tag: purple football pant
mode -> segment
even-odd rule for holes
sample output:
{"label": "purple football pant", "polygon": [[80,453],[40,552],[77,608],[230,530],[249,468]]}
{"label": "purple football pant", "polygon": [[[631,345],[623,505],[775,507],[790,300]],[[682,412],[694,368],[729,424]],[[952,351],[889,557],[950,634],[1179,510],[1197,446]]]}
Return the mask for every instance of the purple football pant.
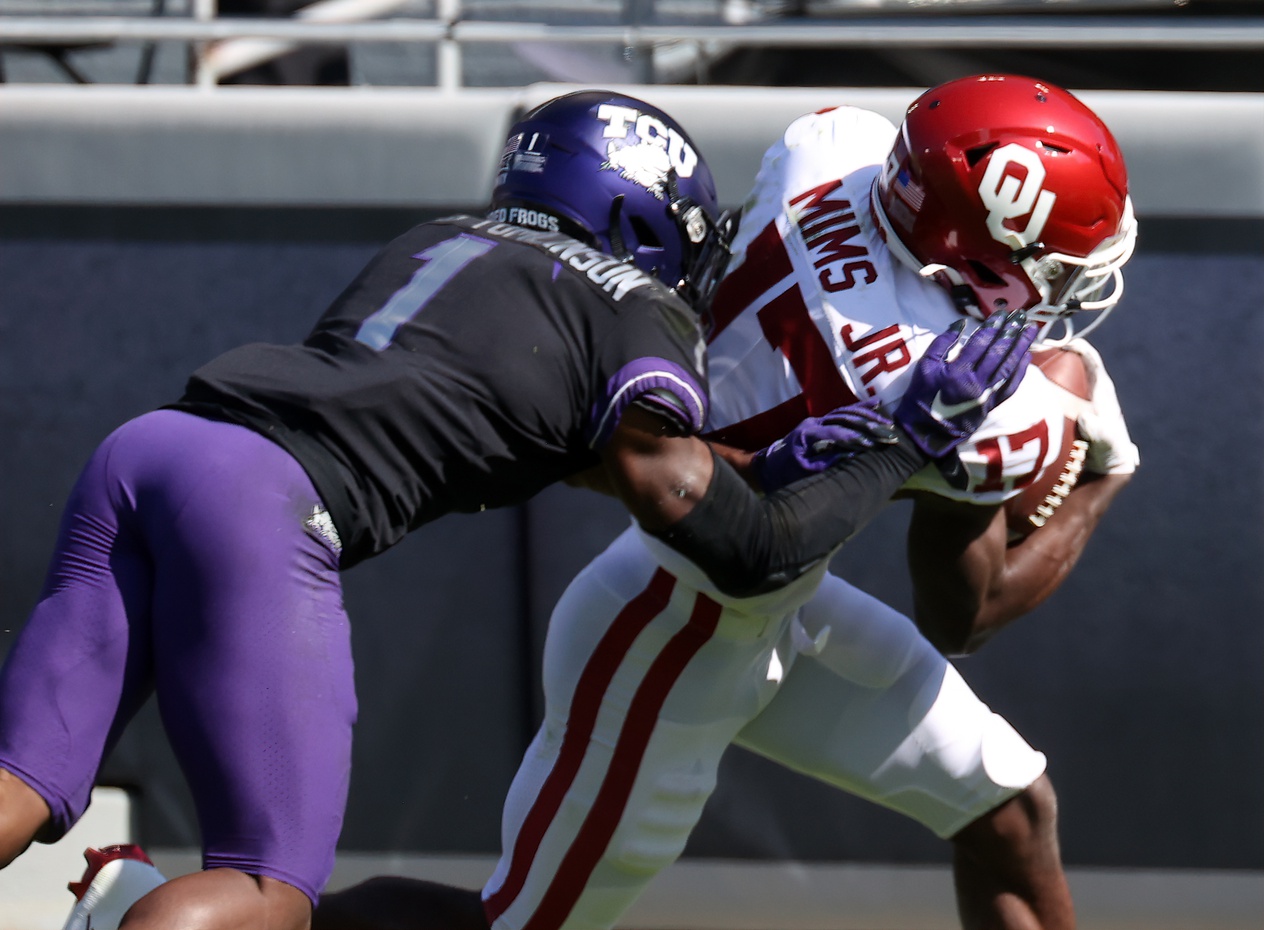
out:
{"label": "purple football pant", "polygon": [[202,830],[205,868],[226,867],[279,879],[316,898],[330,876],[348,790],[353,725],[356,713],[349,627],[342,602],[337,549],[313,528],[322,503],[302,467],[280,447],[248,429],[173,411],[154,411],[125,424],[103,441],[71,492],[43,594],[0,674],[0,765],[22,778],[49,803],[53,839],[69,829],[85,811],[101,763],[138,707],[154,692],[166,732],[192,791]]}

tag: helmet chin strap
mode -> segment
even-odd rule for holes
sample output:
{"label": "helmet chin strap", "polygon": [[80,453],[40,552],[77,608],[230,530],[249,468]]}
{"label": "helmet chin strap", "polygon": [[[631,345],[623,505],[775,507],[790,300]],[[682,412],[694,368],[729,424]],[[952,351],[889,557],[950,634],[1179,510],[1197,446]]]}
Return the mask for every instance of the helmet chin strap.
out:
{"label": "helmet chin strap", "polygon": [[[987,316],[978,305],[977,296],[972,288],[963,283],[951,285],[948,289],[950,295],[957,310],[966,315],[979,320],[984,320]],[[943,268],[947,271],[952,271],[952,269]]]}
{"label": "helmet chin strap", "polygon": [[[948,284],[946,288],[958,310],[972,317],[982,320],[987,316],[979,306],[975,291],[954,268],[943,264],[933,263],[916,268],[918,275],[926,279],[931,280],[938,276],[946,280]],[[936,283],[943,285],[942,281]]]}

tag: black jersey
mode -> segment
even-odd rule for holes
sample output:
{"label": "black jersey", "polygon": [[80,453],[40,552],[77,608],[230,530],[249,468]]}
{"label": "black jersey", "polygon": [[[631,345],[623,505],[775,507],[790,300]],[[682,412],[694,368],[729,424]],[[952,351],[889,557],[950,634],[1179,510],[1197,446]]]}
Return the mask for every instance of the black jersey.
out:
{"label": "black jersey", "polygon": [[600,449],[629,403],[651,403],[689,433],[699,432],[707,414],[703,341],[694,313],[654,277],[567,237],[461,216],[417,226],[384,248],[329,308],[303,343],[295,345],[250,344],[227,352],[194,372],[176,408],[253,427],[290,451],[306,468],[329,510],[343,547],[342,563],[345,568],[392,545],[413,528],[452,510],[468,512],[520,503],[554,482],[598,463]]}

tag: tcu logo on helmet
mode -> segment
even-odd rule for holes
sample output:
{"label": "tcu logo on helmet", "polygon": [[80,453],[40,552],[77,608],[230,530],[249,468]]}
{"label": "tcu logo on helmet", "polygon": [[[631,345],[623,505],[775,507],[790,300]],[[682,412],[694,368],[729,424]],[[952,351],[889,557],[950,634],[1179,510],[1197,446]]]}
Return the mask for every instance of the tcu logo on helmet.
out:
{"label": "tcu logo on helmet", "polygon": [[[607,160],[601,168],[618,171],[622,177],[647,189],[659,199],[665,199],[667,174],[672,168],[681,179],[691,177],[698,163],[698,154],[681,134],[656,117],[633,108],[612,104],[603,104],[598,108],[597,117],[606,124],[602,137],[612,140],[607,145]],[[634,131],[637,141],[633,143],[625,142]]]}
{"label": "tcu logo on helmet", "polygon": [[[993,238],[1002,243],[1015,248],[1029,245],[1037,241],[1057,198],[1052,191],[1044,190],[1045,169],[1036,153],[1016,143],[1010,143],[997,149],[992,153],[978,190],[983,205],[988,209],[987,226]],[[1025,228],[1018,230],[1005,226],[1006,222],[1029,214],[1030,218]],[[1020,178],[1015,166],[1025,170],[1025,174]]]}

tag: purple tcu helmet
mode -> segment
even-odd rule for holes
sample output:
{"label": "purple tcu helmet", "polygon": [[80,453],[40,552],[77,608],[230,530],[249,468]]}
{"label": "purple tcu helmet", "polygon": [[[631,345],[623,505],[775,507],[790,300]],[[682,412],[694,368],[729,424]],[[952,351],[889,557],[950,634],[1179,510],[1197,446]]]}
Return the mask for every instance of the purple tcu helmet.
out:
{"label": "purple tcu helmet", "polygon": [[705,310],[727,263],[734,221],[719,211],[713,176],[690,138],[672,118],[646,102],[610,91],[584,91],[555,98],[526,113],[509,131],[488,216],[521,226],[562,232],[587,242],[658,277],[699,311]]}

